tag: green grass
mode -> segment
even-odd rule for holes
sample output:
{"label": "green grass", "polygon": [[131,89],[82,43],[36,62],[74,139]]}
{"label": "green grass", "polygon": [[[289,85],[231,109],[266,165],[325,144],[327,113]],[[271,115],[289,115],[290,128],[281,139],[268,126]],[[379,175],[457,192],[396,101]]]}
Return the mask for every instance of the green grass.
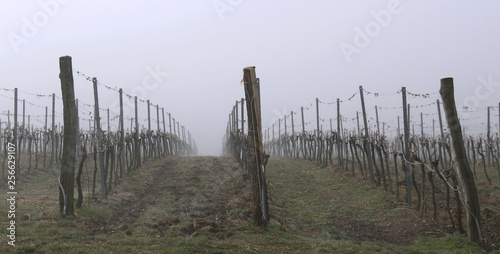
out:
{"label": "green grass", "polygon": [[[18,236],[16,248],[5,248],[6,237],[1,237],[0,253],[7,253],[375,253],[484,253],[481,249],[461,235],[455,234],[438,239],[428,238],[421,238],[409,245],[398,245],[381,242],[365,242],[349,236],[339,228],[336,221],[346,215],[356,216],[356,220],[374,223],[390,219],[404,212],[412,212],[401,208],[401,204],[395,203],[383,190],[327,168],[314,167],[311,162],[299,160],[271,159],[266,169],[271,210],[270,231],[266,233],[248,223],[242,223],[232,228],[230,232],[220,232],[209,235],[192,236],[188,234],[183,234],[182,230],[193,220],[179,212],[183,206],[189,206],[195,214],[204,209],[209,209],[212,204],[202,198],[203,188],[212,188],[220,176],[212,176],[208,166],[200,158],[193,158],[178,165],[179,178],[188,176],[198,167],[204,169],[199,176],[200,182],[194,185],[168,178],[169,184],[188,189],[193,197],[181,196],[177,199],[166,192],[133,223],[122,223],[114,233],[93,233],[86,225],[91,218],[108,219],[114,216],[108,207],[113,201],[88,204],[84,201],[84,206],[77,211],[78,216],[62,218],[58,215],[57,194],[57,186],[54,180],[55,172],[48,170],[38,172],[36,176],[23,180],[19,185],[20,196],[27,198],[19,201],[19,214],[31,213],[31,220],[18,220]],[[152,173],[162,164],[156,160],[143,166],[141,170],[129,175],[119,188],[122,192],[131,192],[138,191],[152,179]],[[173,225],[162,235],[152,226],[168,216],[178,216],[180,222]],[[236,207],[228,213],[235,214],[243,212],[240,207]],[[1,216],[0,221],[2,227],[8,224],[5,216]],[[5,212],[6,206],[5,202],[0,202],[0,210]]]}

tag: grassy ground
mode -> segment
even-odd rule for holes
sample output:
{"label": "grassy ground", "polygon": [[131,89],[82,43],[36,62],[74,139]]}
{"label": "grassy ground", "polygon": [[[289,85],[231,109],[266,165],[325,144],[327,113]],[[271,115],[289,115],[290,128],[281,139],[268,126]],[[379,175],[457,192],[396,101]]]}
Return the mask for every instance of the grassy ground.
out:
{"label": "grassy ground", "polygon": [[[77,210],[76,216],[63,218],[58,215],[57,194],[57,170],[41,170],[29,177],[24,175],[18,184],[17,223],[16,248],[8,247],[5,234],[0,235],[0,252],[5,253],[374,253],[483,253],[484,251],[459,234],[448,235],[442,228],[419,218],[416,212],[395,201],[383,191],[343,174],[338,170],[317,167],[305,160],[271,159],[266,170],[270,201],[271,220],[269,233],[252,226],[249,182],[244,173],[230,157],[194,157],[188,158],[168,157],[161,160],[149,162],[141,169],[128,176],[109,196],[107,201],[85,202],[83,207]],[[7,204],[4,200],[0,205],[0,210],[5,216],[0,217],[1,228],[7,228]],[[1,185],[2,191],[6,191],[5,186]]]}

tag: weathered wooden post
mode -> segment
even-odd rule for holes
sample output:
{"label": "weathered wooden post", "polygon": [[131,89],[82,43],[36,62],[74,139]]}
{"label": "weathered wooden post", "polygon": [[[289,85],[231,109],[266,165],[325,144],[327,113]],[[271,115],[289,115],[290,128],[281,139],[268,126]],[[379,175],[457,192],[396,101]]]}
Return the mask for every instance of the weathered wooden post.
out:
{"label": "weathered wooden post", "polygon": [[54,167],[55,145],[56,145],[55,142],[55,95],[53,92],[52,97],[52,121],[51,140],[51,163],[50,161],[51,167]]}
{"label": "weathered wooden post", "polygon": [[301,105],[301,113],[302,131],[301,146],[303,155],[302,153],[304,160],[306,157],[306,148],[305,135],[306,137],[305,131],[304,114],[304,109]]}
{"label": "weathered wooden post", "polygon": [[18,142],[18,131],[17,133],[18,125],[18,118],[17,120],[18,112],[18,89],[14,87],[14,116],[13,143],[15,146],[15,157],[16,159],[14,163],[15,165],[15,175],[19,174],[20,172],[19,163],[20,159],[19,158],[20,152]]}
{"label": "weathered wooden post", "polygon": [[409,159],[410,161],[409,135],[410,137],[409,130],[409,122],[408,109],[406,93],[406,87],[402,87],[403,112],[404,144],[404,153],[405,161],[403,162],[405,166],[406,172],[405,171],[406,177],[406,194],[407,201],[409,206],[412,206],[411,183],[411,173]]}
{"label": "weathered wooden post", "polygon": [[316,109],[317,127],[316,131],[317,137],[316,135],[318,151],[317,152],[317,162],[321,163],[321,153],[320,138],[320,131],[319,114],[319,100],[320,99],[316,98]]}
{"label": "weathered wooden post", "polygon": [[[44,155],[43,166],[45,169],[46,165],[46,154],[47,146],[46,148],[47,143],[48,133],[47,125],[48,121],[48,108],[46,105],[45,110],[45,121],[44,125],[43,146],[43,151]],[[10,129],[10,126],[9,127]]]}
{"label": "weathered wooden post", "polygon": [[371,155],[371,144],[369,140],[369,130],[367,120],[365,104],[364,100],[364,96],[363,87],[359,86],[360,91],[360,95],[362,110],[363,117],[364,123],[365,135],[366,153],[367,155],[369,168],[370,176],[372,183],[375,183],[375,181],[373,169],[373,163]]}
{"label": "weathered wooden post", "polygon": [[478,192],[475,184],[474,177],[467,158],[462,134],[462,130],[457,113],[454,95],[454,89],[453,78],[443,78],[441,81],[440,93],[443,101],[443,105],[447,122],[451,133],[452,149],[455,156],[458,166],[457,172],[462,184],[461,183],[464,193],[464,199],[467,210],[467,222],[468,238],[473,241],[482,241],[481,228],[480,206],[478,196]]}
{"label": "weathered wooden post", "polygon": [[102,132],[101,128],[98,95],[97,80],[94,76],[92,79],[94,92],[94,111],[97,136],[97,151],[99,158],[100,177],[101,187],[101,196],[103,200],[107,200],[107,194],[106,177],[104,163],[104,153],[102,141]]}
{"label": "weathered wooden post", "polygon": [[244,121],[245,123],[244,116],[244,100],[245,99],[241,98],[241,134],[244,135]]}
{"label": "weathered wooden post", "polygon": [[340,105],[340,100],[341,99],[337,98],[337,134],[338,138],[337,142],[338,158],[338,162],[339,166],[343,166],[342,150],[342,135],[341,124]]}
{"label": "weathered wooden post", "polygon": [[124,127],[124,123],[123,102],[123,92],[121,88],[119,90],[119,94],[120,114],[119,118],[120,132],[120,144],[121,148],[120,153],[120,163],[121,177],[124,177],[126,173],[125,168],[125,144],[124,135],[125,131]]}
{"label": "weathered wooden post", "polygon": [[[138,120],[138,105],[137,96],[134,97],[135,115],[135,136],[134,134],[135,144],[135,169],[142,167],[141,166],[141,151],[139,141],[140,143],[140,132]],[[143,142],[142,139],[141,142]]]}
{"label": "weathered wooden post", "polygon": [[487,157],[488,167],[491,167],[491,158],[492,152],[491,133],[491,125],[490,110],[490,106],[488,106],[487,109],[487,140],[486,144],[487,148],[487,152],[486,157]]}
{"label": "weathered wooden post", "polygon": [[22,114],[23,112],[22,129],[23,127],[21,135],[22,139],[22,150],[21,149],[21,144],[19,144],[19,151],[24,151],[25,151],[26,147],[26,137],[27,131],[26,133],[27,127],[25,124],[25,99],[22,100],[23,109]]}
{"label": "weathered wooden post", "polygon": [[247,109],[248,129],[248,135],[249,163],[251,175],[253,207],[252,211],[255,226],[264,226],[268,231],[269,214],[268,207],[267,192],[265,176],[265,163],[266,158],[262,144],[261,120],[260,97],[260,89],[256,79],[255,67],[248,67],[244,69],[244,85]]}
{"label": "weathered wooden post", "polygon": [[60,213],[63,215],[74,215],[74,183],[76,158],[77,124],[74,89],[73,75],[71,57],[69,56],[64,56],[59,58],[60,72],[59,77],[61,81],[62,97],[63,103],[64,125],[63,158],[62,161],[60,178],[59,199]]}
{"label": "weathered wooden post", "polygon": [[295,136],[294,119],[293,114],[294,116],[294,112],[292,111],[291,111],[291,123],[292,131],[291,136],[292,146],[293,156],[295,156],[296,151]]}

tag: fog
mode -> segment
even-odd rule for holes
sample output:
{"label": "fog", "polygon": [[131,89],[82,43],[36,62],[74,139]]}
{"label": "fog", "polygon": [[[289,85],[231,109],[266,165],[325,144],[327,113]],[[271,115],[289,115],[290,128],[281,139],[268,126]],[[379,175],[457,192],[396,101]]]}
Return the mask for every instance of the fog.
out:
{"label": "fog", "polygon": [[[481,133],[486,118],[485,107],[494,106],[492,121],[498,128],[498,106],[500,90],[500,17],[498,13],[500,2],[491,0],[477,2],[465,1],[412,1],[408,0],[360,1],[265,1],[261,0],[133,1],[71,1],[67,0],[15,1],[0,0],[0,121],[7,122],[7,110],[13,111],[12,92],[6,89],[19,88],[20,98],[32,103],[26,105],[27,113],[33,115],[32,123],[36,128],[43,125],[44,106],[51,106],[50,98],[36,95],[61,94],[58,60],[63,55],[71,55],[75,72],[75,94],[81,103],[93,104],[92,84],[76,71],[99,80],[100,107],[111,111],[111,129],[117,126],[116,114],[118,93],[105,87],[122,88],[125,93],[147,100],[165,110],[191,133],[202,155],[219,155],[229,113],[236,101],[245,96],[241,82],[244,67],[254,66],[261,83],[262,114],[263,128],[267,129],[291,111],[299,112],[301,106],[312,107],[305,111],[305,122],[315,122],[315,98],[327,103],[340,99],[345,128],[353,129],[356,112],[360,110],[359,86],[378,96],[365,96],[370,116],[374,117],[373,107],[385,107],[379,111],[380,121],[387,123],[387,132],[393,136],[396,116],[400,114],[401,94],[397,93],[404,85],[413,94],[429,94],[430,98],[409,97],[409,104],[422,106],[434,103],[439,97],[440,78],[454,77],[457,104],[468,107],[472,114],[461,113],[463,125],[469,126],[469,132]],[[430,126],[435,118],[436,104],[415,109],[413,121],[420,123],[419,112],[426,114],[426,125]],[[320,104],[323,128],[329,128],[328,119],[336,117],[336,105]],[[80,126],[87,129],[92,108],[82,106]],[[141,125],[146,126],[146,103],[139,102]],[[156,130],[156,108],[151,108],[152,128]],[[125,103],[125,114],[132,116],[133,104]],[[56,111],[62,115],[62,104],[58,99]],[[296,129],[301,116],[296,115]],[[307,129],[312,130],[315,124],[308,124]],[[130,129],[130,122],[125,121],[125,127]],[[357,96],[348,100],[357,91]]]}

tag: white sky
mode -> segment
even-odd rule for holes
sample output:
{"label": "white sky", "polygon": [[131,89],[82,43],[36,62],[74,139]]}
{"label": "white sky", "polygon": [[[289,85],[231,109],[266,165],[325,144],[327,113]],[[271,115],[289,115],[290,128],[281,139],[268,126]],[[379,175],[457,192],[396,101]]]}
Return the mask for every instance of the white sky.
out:
{"label": "white sky", "polygon": [[[362,85],[368,91],[385,95],[378,97],[365,95],[369,117],[375,117],[374,106],[401,107],[401,95],[396,93],[404,85],[411,93],[432,93],[432,99],[409,99],[410,105],[423,105],[436,102],[441,78],[454,76],[457,103],[476,107],[477,111],[462,117],[462,124],[473,132],[485,132],[486,106],[497,106],[492,112],[492,126],[498,131],[498,103],[500,85],[490,82],[487,86],[479,80],[500,81],[500,14],[500,2],[491,0],[477,2],[457,0],[431,1],[390,0],[378,1],[333,1],[319,0],[287,1],[239,0],[143,1],[70,0],[14,1],[0,0],[0,88],[19,88],[20,98],[40,106],[50,106],[50,98],[38,98],[26,93],[60,95],[58,58],[69,54],[73,59],[73,68],[111,87],[122,87],[125,93],[136,95],[136,90],[144,88],[143,79],[150,74],[147,69],[157,69],[169,76],[160,78],[158,85],[147,90],[144,98],[160,105],[191,132],[202,154],[219,154],[229,114],[235,102],[245,96],[241,82],[244,67],[254,66],[261,81],[263,127],[267,128],[280,117],[315,102],[316,97],[325,102],[332,102],[340,97],[342,114],[350,120],[361,110],[358,95],[351,101],[346,100]],[[82,103],[93,104],[92,83],[75,75],[76,96]],[[436,118],[436,104],[428,107],[412,109],[413,121],[421,122],[417,114],[424,113],[427,128]],[[380,122],[387,122],[389,134],[397,126],[396,117],[401,110],[380,109]],[[100,87],[100,108],[113,108],[118,97],[116,92]],[[12,110],[12,93],[0,90],[0,120],[6,123],[6,110]],[[32,125],[42,127],[44,110],[28,104],[25,113],[33,115]],[[321,105],[320,112],[325,128],[329,128],[328,118],[335,118],[336,106]],[[340,46],[348,44],[359,49],[347,59]],[[314,121],[315,110],[305,110],[306,122]],[[140,103],[140,119],[146,118],[145,103]],[[215,4],[228,8],[226,12],[216,11]],[[344,123],[346,128],[354,128],[354,122],[349,120]],[[300,115],[296,115],[295,128],[299,128]],[[368,40],[361,41],[359,31],[367,36]],[[156,120],[156,109],[152,109],[152,118]],[[63,114],[59,101],[56,111]]]}

